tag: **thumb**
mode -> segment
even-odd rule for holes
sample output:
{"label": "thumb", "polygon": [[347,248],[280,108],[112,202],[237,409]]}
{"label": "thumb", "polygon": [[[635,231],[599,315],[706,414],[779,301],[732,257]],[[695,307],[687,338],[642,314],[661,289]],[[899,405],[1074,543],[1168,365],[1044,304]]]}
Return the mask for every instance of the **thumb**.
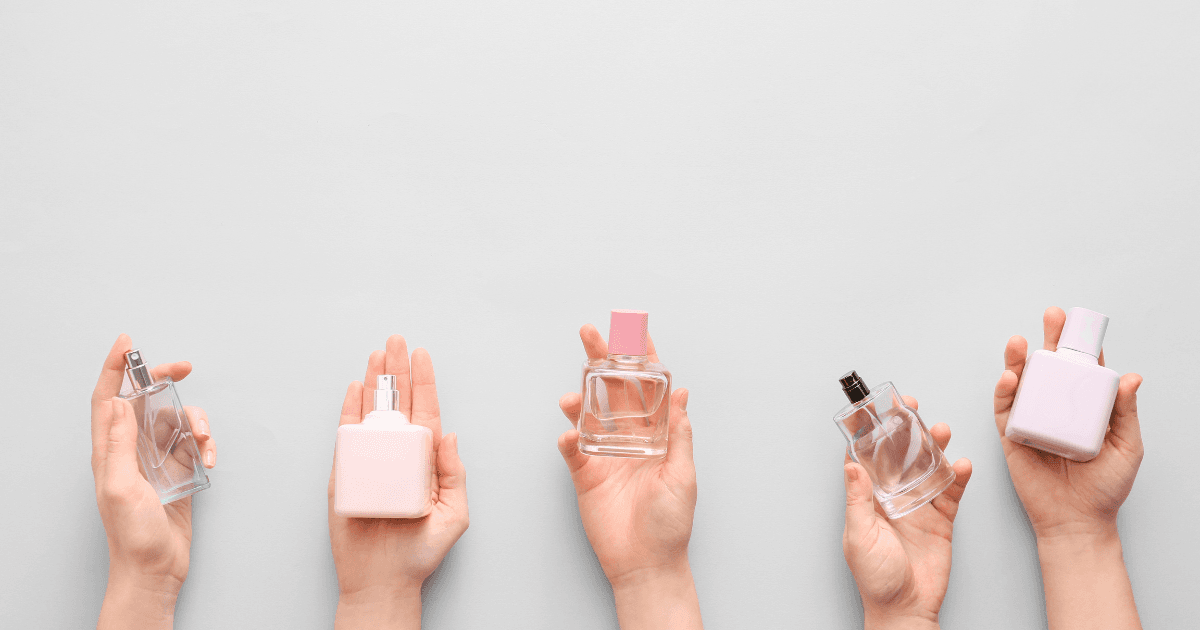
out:
{"label": "thumb", "polygon": [[138,432],[134,410],[128,401],[114,397],[111,401],[112,408],[111,423],[108,432],[104,455],[105,463],[105,476],[111,481],[123,480],[127,481],[140,476],[137,458],[137,448]]}
{"label": "thumb", "polygon": [[456,432],[443,437],[440,442],[437,454],[437,462],[439,493],[439,503],[445,503],[454,509],[466,513],[467,507],[465,468],[458,454],[458,441]]}
{"label": "thumb", "polygon": [[866,535],[875,524],[876,518],[872,489],[872,484],[865,470],[861,465],[851,462],[844,465],[846,495],[845,532],[847,542],[853,546],[864,539]]}
{"label": "thumb", "polygon": [[1142,448],[1142,442],[1137,407],[1137,392],[1143,380],[1139,374],[1132,373],[1121,376],[1110,422],[1112,436],[1125,443],[1132,450],[1139,453]]}
{"label": "thumb", "polygon": [[681,466],[694,470],[693,455],[693,433],[686,407],[689,399],[689,390],[680,387],[672,393],[672,404],[670,412],[667,463],[676,468]]}

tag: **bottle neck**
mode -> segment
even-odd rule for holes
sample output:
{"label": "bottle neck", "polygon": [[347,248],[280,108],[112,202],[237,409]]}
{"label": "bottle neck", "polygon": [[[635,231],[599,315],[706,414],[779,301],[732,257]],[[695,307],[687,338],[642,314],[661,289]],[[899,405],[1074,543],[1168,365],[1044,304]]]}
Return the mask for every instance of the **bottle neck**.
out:
{"label": "bottle neck", "polygon": [[1092,365],[1098,365],[1098,357],[1074,349],[1063,347],[1059,347],[1056,351],[1056,353],[1070,360],[1081,363]]}
{"label": "bottle neck", "polygon": [[637,355],[615,354],[607,354],[607,360],[619,363],[644,363],[648,362],[648,355]]}

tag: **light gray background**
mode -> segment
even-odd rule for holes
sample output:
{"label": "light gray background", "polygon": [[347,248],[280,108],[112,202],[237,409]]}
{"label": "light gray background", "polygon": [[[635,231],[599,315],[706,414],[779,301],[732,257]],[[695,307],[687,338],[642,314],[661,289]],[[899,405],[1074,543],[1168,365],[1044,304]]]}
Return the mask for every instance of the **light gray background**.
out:
{"label": "light gray background", "polygon": [[942,616],[946,628],[1034,628],[1046,626],[1034,542],[1000,455],[990,404],[1006,337],[1020,333],[1039,345],[1045,306],[1090,306],[1113,317],[1105,347],[1111,368],[1144,374],[1140,403],[1147,455],[1119,522],[1140,611],[1148,629],[1195,626],[1200,570],[1195,532],[1196,328],[1200,5],[1190,2],[611,2],[236,2],[5,2],[0,9],[0,381],[4,399],[0,465],[0,626],[79,629],[93,623],[105,588],[106,550],[89,471],[88,395],[112,339],[126,331],[154,362],[190,359],[196,370],[179,388],[184,401],[208,410],[220,451],[212,488],[197,497],[192,567],[178,606],[177,628],[329,628],[337,598],[327,531],[325,489],[342,393],[392,332],[433,354],[446,431],[458,431],[467,471],[472,525],[424,589],[426,628],[615,628],[611,592],[586,541],[555,439],[567,426],[555,401],[578,386],[580,324],[606,325],[608,308],[645,308],[664,361],[690,395],[700,493],[690,554],[708,628],[852,628],[862,623],[858,596],[841,555],[843,440],[829,418],[845,403],[834,379],[849,368],[919,398],[924,419],[953,426],[950,457],[970,456],[976,469],[956,525],[954,569]]}

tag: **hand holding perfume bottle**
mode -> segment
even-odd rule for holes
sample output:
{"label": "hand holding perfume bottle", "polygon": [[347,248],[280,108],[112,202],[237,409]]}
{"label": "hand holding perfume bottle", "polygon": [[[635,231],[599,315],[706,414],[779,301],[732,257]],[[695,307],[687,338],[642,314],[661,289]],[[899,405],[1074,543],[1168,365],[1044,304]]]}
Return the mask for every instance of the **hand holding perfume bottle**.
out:
{"label": "hand holding perfume bottle", "polygon": [[[432,362],[426,350],[416,349],[410,359],[405,339],[396,334],[387,340],[386,350],[370,354],[365,380],[350,384],[341,411],[337,452],[328,487],[330,536],[340,591],[335,627],[421,627],[421,585],[469,526],[464,467],[458,455],[456,434],[443,435]],[[416,469],[426,469],[427,480],[417,485],[409,476]],[[379,519],[339,515],[339,508],[346,514],[378,514]],[[381,382],[394,388],[370,390]],[[398,483],[390,483],[378,475],[389,476]]]}
{"label": "hand holding perfume bottle", "polygon": [[[120,335],[107,356],[91,400],[92,466],[95,479],[97,502],[108,541],[109,557],[108,583],[98,624],[98,628],[171,628],[175,601],[188,570],[190,557],[192,492],[208,486],[203,469],[215,466],[216,449],[206,415],[200,408],[180,406],[171,383],[183,380],[193,369],[186,361],[146,369],[128,336]],[[124,387],[126,398],[120,397],[128,370],[135,380]],[[196,461],[204,462],[197,471]]]}
{"label": "hand holding perfume bottle", "polygon": [[[1051,627],[1140,628],[1116,527],[1117,511],[1130,492],[1144,453],[1137,409],[1137,392],[1143,379],[1135,373],[1116,377],[1116,390],[1111,402],[1106,398],[1107,382],[1103,354],[1096,343],[1091,362],[1076,360],[1080,365],[1052,365],[1063,360],[1055,357],[1069,317],[1059,308],[1051,306],[1043,315],[1045,353],[1037,352],[1040,370],[1059,368],[1063,375],[1047,374],[1056,378],[1085,378],[1090,400],[1069,408],[1088,412],[1073,419],[1067,433],[1043,422],[1039,431],[1034,412],[1052,409],[1056,403],[1054,390],[1039,382],[1039,389],[1022,392],[1028,420],[1023,431],[1009,431],[1019,387],[1023,389],[1033,358],[1027,363],[1027,341],[1018,335],[1009,339],[1004,352],[1005,371],[995,387],[994,402],[995,419],[1011,478],[1036,535],[1046,595],[1047,613]],[[1062,448],[1064,454],[1089,461],[1078,461],[1012,440],[1058,434],[1072,438],[1049,443],[1090,445],[1096,407],[1111,407],[1106,428],[1102,423],[1096,434],[1101,438],[1098,452],[1093,458],[1088,448]],[[1064,400],[1081,392],[1078,386],[1057,393]]]}
{"label": "hand holding perfume bottle", "polygon": [[[876,501],[879,487],[866,467],[852,459],[850,449],[845,458],[846,509],[843,542],[844,555],[859,589],[864,609],[866,630],[889,628],[937,628],[939,612],[947,590],[951,565],[953,524],[972,469],[971,462],[963,457],[953,464],[950,484],[901,518],[890,519],[882,504]],[[950,440],[950,428],[940,422],[922,434],[936,445],[936,459],[945,461],[941,454]],[[917,410],[917,400],[904,395],[902,405],[887,405],[891,408]],[[873,389],[871,394],[892,396],[895,390],[889,385]],[[937,474],[942,468],[934,459],[924,466]],[[905,443],[918,446],[925,440],[918,438]],[[889,470],[896,467],[885,463],[882,468]],[[888,476],[878,469],[874,476]],[[921,449],[904,448],[907,452]]]}
{"label": "hand holding perfume bottle", "polygon": [[[643,368],[660,363],[653,344],[643,327],[632,345],[644,355],[630,362],[629,373],[646,376],[639,386],[628,385],[619,374],[597,374],[601,386],[612,385],[605,402],[589,410],[581,393],[568,393],[559,400],[561,410],[576,428],[562,434],[557,444],[571,474],[577,494],[579,510],[586,534],[613,589],[620,626],[626,630],[641,628],[671,630],[702,627],[698,602],[687,553],[695,508],[697,488],[692,453],[692,432],[687,413],[688,392],[684,389],[669,390],[668,384],[656,381],[666,370]],[[590,323],[579,331],[590,365],[616,372],[613,350]],[[618,435],[616,441],[591,440],[580,434],[592,430],[597,436]],[[658,409],[670,408],[658,427]],[[597,445],[595,455],[586,454],[582,449]],[[585,367],[585,392],[591,371]],[[603,453],[604,448],[624,449],[615,453]],[[654,453],[660,443],[666,456]],[[612,431],[604,426],[605,417],[611,422]],[[638,412],[605,413],[614,409]],[[629,346],[618,346],[616,350],[625,351]]]}

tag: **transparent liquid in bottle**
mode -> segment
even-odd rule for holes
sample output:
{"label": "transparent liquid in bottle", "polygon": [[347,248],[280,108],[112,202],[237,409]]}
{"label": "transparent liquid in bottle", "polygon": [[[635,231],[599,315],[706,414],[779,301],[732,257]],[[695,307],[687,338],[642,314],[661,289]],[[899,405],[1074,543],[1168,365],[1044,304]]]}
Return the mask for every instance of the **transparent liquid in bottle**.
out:
{"label": "transparent liquid in bottle", "polygon": [[129,401],[133,408],[138,427],[137,451],[142,472],[164,505],[209,487],[209,483],[189,422],[170,378],[166,377],[143,389],[136,389],[127,382],[119,397]]}
{"label": "transparent liquid in bottle", "polygon": [[586,455],[644,458],[660,457],[666,455],[669,411],[670,373],[660,364],[649,362],[646,356],[626,355],[608,355],[606,359],[589,360],[583,367],[583,402],[578,427],[580,433],[579,448]]}

